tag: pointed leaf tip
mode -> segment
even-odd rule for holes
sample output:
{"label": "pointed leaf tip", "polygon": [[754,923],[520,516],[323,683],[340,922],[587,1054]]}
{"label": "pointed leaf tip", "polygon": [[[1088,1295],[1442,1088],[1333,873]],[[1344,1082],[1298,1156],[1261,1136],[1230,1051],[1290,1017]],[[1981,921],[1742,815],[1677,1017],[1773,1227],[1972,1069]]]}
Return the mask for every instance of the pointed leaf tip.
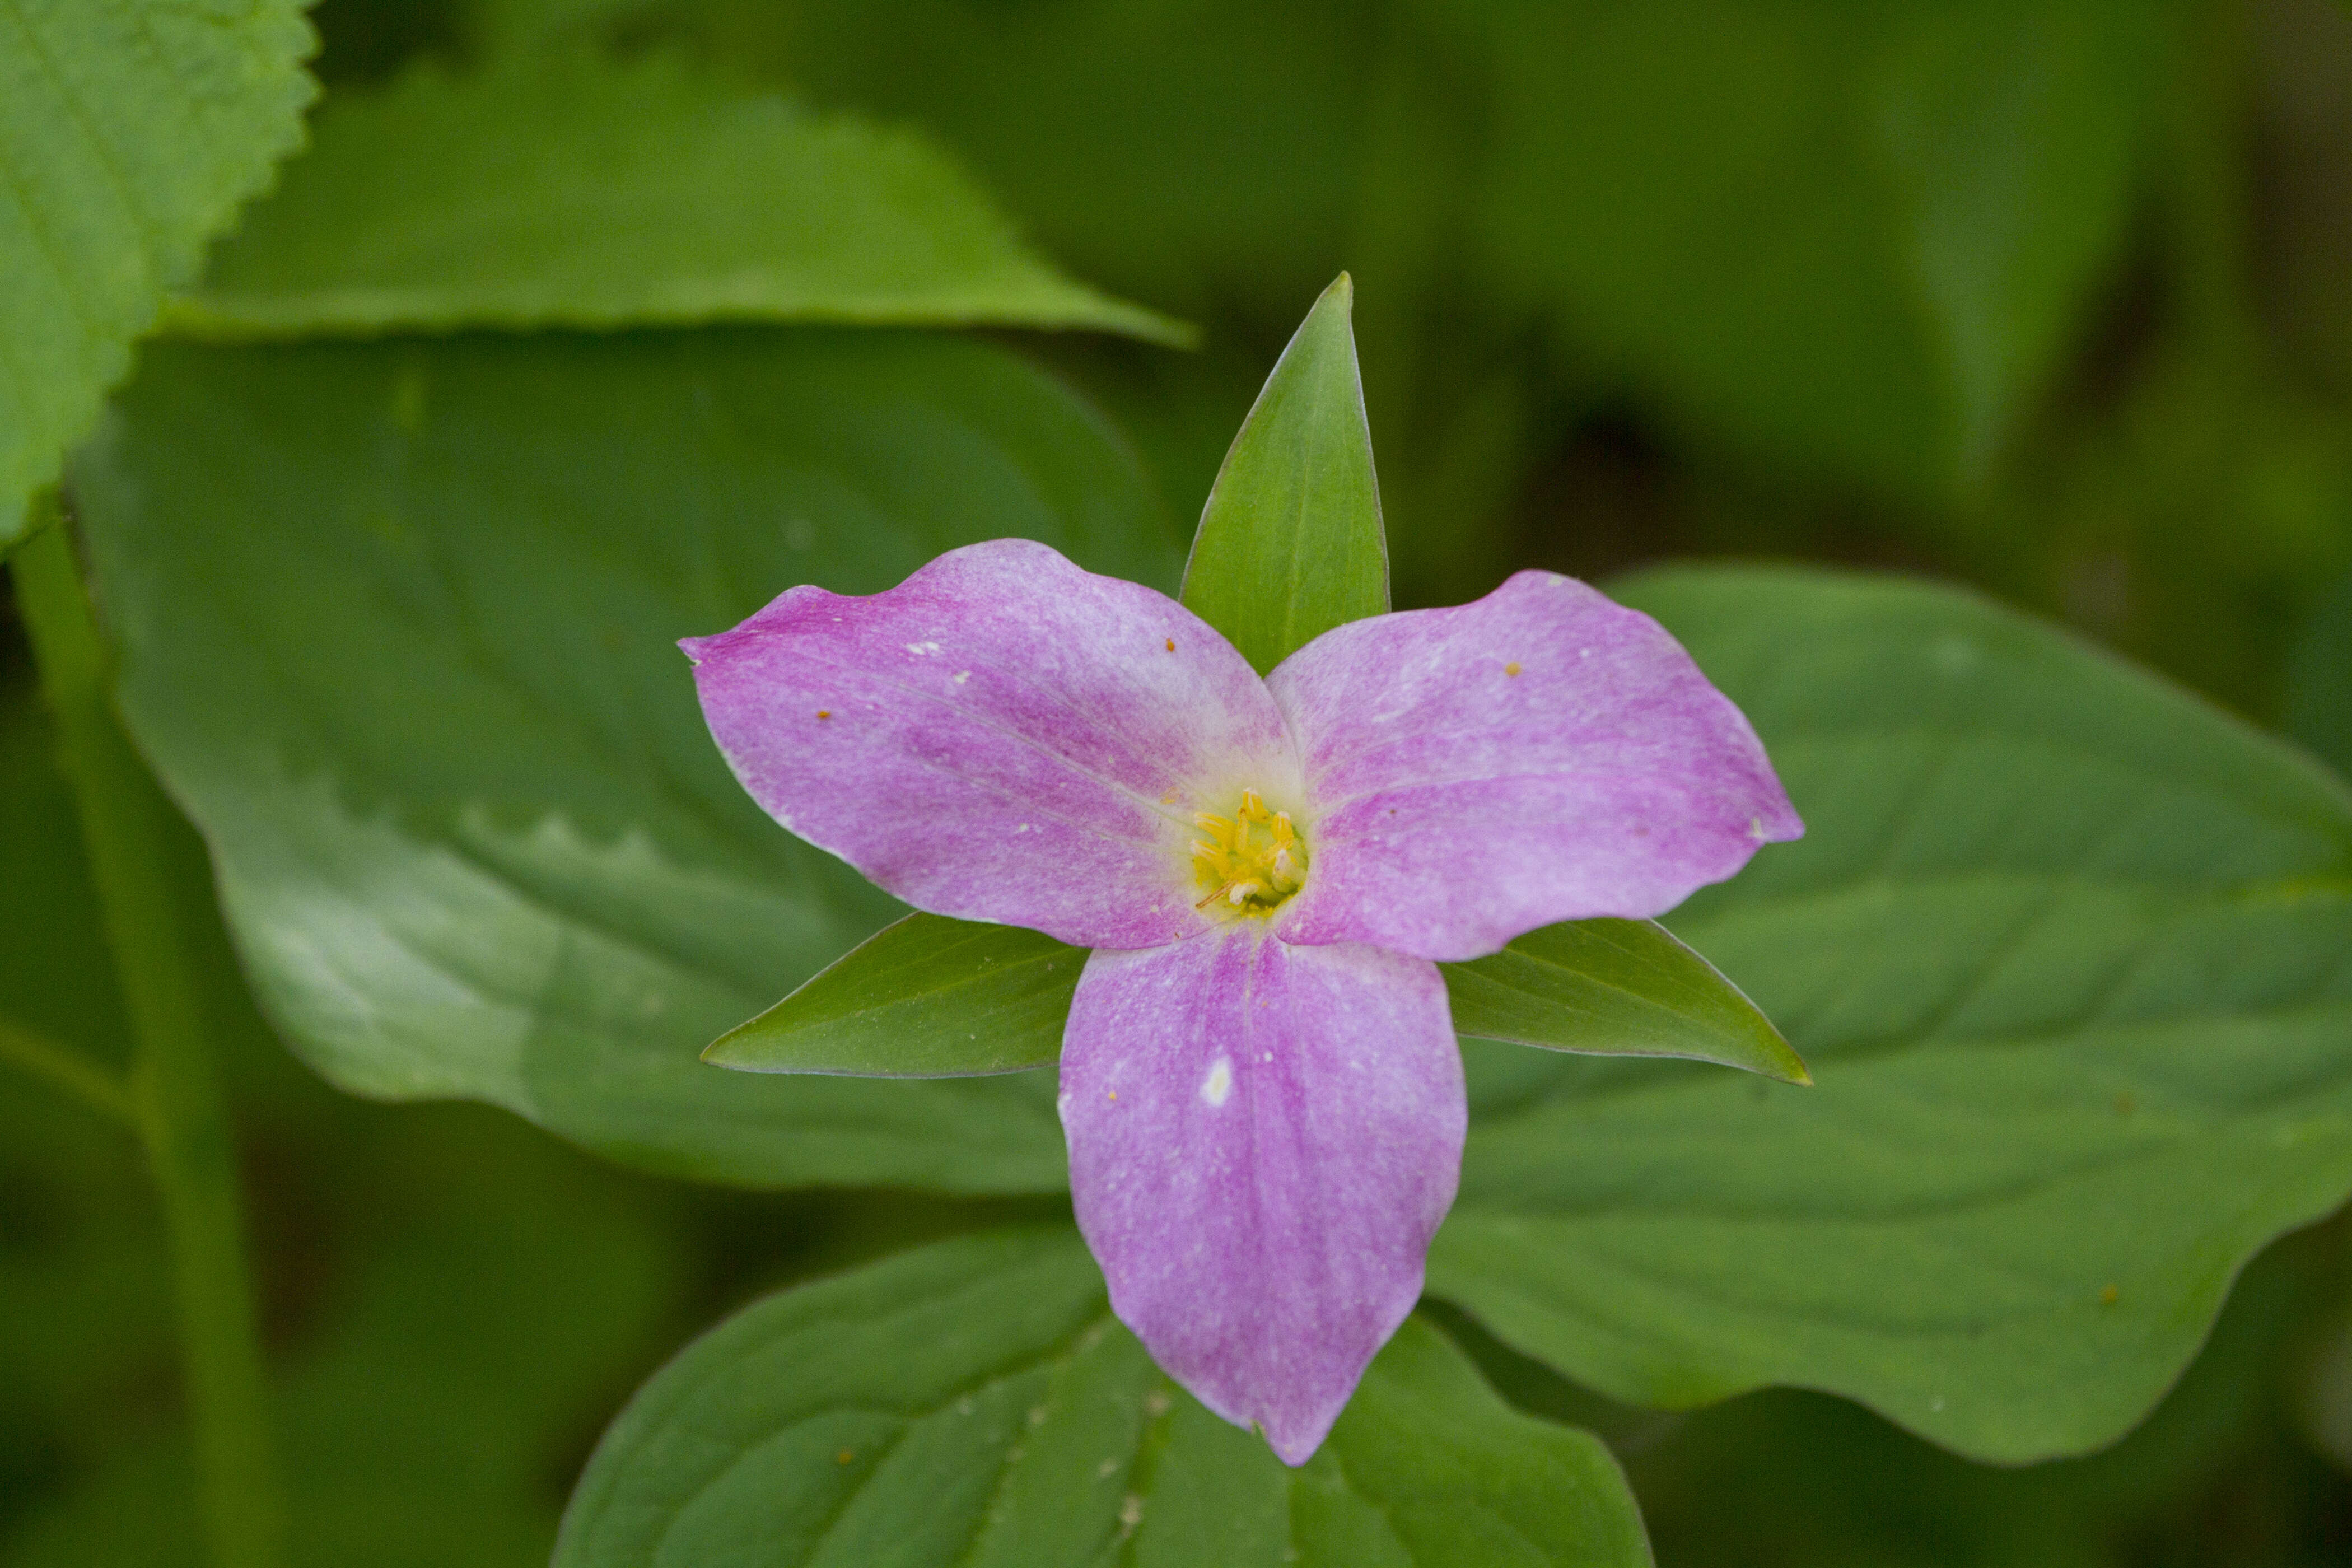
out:
{"label": "pointed leaf tip", "polygon": [[1592,920],[1559,923],[1519,937],[1502,952],[1473,962],[1444,965],[1457,1033],[1583,1054],[1677,1057],[1736,1067],[1783,1083],[1810,1087],[1813,1081],[1803,1061],[1760,1010],[1704,958],[1652,921]]}
{"label": "pointed leaf tip", "polygon": [[702,1061],[734,1070],[900,1078],[981,1076],[1046,1066],[1057,1058],[1071,995],[1084,964],[1085,952],[1028,930],[917,913],[888,926],[757,1017],[723,1035],[701,1052]]}
{"label": "pointed leaf tip", "polygon": [[1261,674],[1333,626],[1384,613],[1389,607],[1387,552],[1370,435],[1351,324],[1352,279],[1343,271],[1317,300],[1280,357],[1229,451],[1202,517],[1184,578],[1181,600],[1235,644]]}

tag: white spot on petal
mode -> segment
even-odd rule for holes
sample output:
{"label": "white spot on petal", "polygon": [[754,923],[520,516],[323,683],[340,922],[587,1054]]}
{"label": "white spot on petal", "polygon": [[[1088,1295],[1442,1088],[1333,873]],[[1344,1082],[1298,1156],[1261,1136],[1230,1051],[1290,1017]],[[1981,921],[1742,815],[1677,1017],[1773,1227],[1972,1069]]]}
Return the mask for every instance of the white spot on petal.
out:
{"label": "white spot on petal", "polygon": [[969,679],[971,672],[967,669],[957,673],[952,679],[955,683],[960,685],[965,683]]}
{"label": "white spot on petal", "polygon": [[1760,817],[1751,817],[1749,832],[1751,837],[1759,844],[1766,840],[1767,834]]}
{"label": "white spot on petal", "polygon": [[1233,1084],[1233,1069],[1230,1058],[1220,1057],[1213,1063],[1201,1089],[1201,1095],[1203,1100],[1213,1107],[1222,1107],[1229,1097]]}

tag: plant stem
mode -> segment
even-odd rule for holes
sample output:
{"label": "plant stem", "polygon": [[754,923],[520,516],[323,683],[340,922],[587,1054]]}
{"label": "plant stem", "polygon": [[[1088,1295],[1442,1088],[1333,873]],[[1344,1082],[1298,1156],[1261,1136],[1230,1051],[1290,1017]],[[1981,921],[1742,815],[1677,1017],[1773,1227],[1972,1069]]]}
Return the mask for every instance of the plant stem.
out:
{"label": "plant stem", "polygon": [[135,1044],[130,1092],[161,1199],[172,1247],[204,1521],[218,1568],[278,1568],[283,1556],[282,1511],[268,1433],[264,1373],[245,1251],[235,1151],[215,1072],[197,973],[164,868],[171,807],[120,725],[110,702],[112,670],[76,562],[71,537],[50,497],[43,500],[48,524],[18,546],[9,563],[47,699],[54,713]]}
{"label": "plant stem", "polygon": [[142,1113],[127,1087],[111,1073],[89,1062],[60,1042],[0,1018],[0,1061],[47,1083],[103,1116],[138,1131],[143,1129]]}

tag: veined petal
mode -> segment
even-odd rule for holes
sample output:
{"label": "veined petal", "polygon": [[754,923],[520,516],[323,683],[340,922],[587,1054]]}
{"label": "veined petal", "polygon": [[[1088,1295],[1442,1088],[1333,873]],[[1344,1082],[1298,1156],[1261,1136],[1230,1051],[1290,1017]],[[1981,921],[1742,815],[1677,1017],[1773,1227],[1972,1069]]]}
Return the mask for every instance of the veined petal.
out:
{"label": "veined petal", "polygon": [[1571,578],[1528,570],[1475,604],[1360,620],[1322,635],[1276,668],[1266,682],[1291,721],[1306,766],[1315,868],[1306,888],[1276,924],[1289,942],[1369,942],[1432,959],[1459,962],[1497,951],[1519,933],[1561,921],[1592,917],[1652,918],[1740,868],[1761,844],[1798,837],[1803,829],[1749,724],[1661,626]]}
{"label": "veined petal", "polygon": [[1140,948],[1172,941],[1211,923],[1192,908],[1191,816],[1234,779],[1297,780],[1296,747],[1263,682],[1226,640],[1179,604],[1142,585],[1086,573],[1042,543],[1003,539],[944,553],[891,590],[862,598],[794,587],[730,632],[685,642],[710,731],[746,790],[781,823],[914,906],[937,914],[1032,927],[1075,945]]}
{"label": "veined petal", "polygon": [[1077,1222],[1105,1271],[1114,1310],[1143,1341],[1161,1367],[1226,1420],[1259,1426],[1286,1463],[1302,1464],[1322,1441],[1371,1358],[1419,1300],[1426,1247],[1454,1195],[1466,1121],[1462,1069],[1442,979],[1432,963],[1363,946],[1292,947],[1272,938],[1264,922],[1245,921],[1150,952],[1094,952],[1076,993],[1061,1057],[1061,1099]]}

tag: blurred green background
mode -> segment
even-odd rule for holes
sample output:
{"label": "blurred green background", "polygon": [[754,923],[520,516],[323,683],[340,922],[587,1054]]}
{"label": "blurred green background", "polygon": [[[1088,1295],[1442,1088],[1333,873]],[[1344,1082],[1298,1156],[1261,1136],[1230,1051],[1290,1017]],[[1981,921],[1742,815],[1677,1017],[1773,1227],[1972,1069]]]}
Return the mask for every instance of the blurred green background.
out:
{"label": "blurred green background", "polygon": [[[327,0],[315,13],[330,104],[428,62],[455,72],[577,50],[683,56],[733,81],[928,130],[1076,278],[1198,325],[1193,352],[1107,338],[1007,332],[1001,341],[1076,384],[1129,433],[1176,517],[1196,516],[1220,457],[1287,333],[1325,281],[1349,268],[1401,605],[1458,602],[1529,564],[1594,577],[1661,558],[1714,554],[1893,566],[1967,582],[2077,627],[2352,769],[2352,10],[2326,0],[829,0],[641,5],[612,0]],[[210,969],[241,1138],[299,1543],[338,1564],[543,1562],[569,1483],[618,1404],[682,1340],[761,1290],[1024,1207],[852,1192],[777,1196],[720,1193],[621,1173],[484,1107],[382,1108],[327,1090],[268,1037],[215,928]],[[2274,1246],[2243,1279],[2206,1353],[2147,1426],[2105,1456],[2007,1472],[1963,1463],[1826,1396],[1776,1392],[1678,1416],[1615,1409],[1462,1328],[1514,1400],[1601,1429],[1625,1458],[1664,1563],[2290,1564],[2352,1561],[2352,1233],[2338,1220]],[[133,1144],[112,1127],[12,1079],[0,1082],[0,1563],[195,1562],[161,1235]],[[124,1029],[20,628],[0,623],[0,1010],[116,1060]],[[177,872],[191,907],[210,908],[202,849],[186,835]]]}

